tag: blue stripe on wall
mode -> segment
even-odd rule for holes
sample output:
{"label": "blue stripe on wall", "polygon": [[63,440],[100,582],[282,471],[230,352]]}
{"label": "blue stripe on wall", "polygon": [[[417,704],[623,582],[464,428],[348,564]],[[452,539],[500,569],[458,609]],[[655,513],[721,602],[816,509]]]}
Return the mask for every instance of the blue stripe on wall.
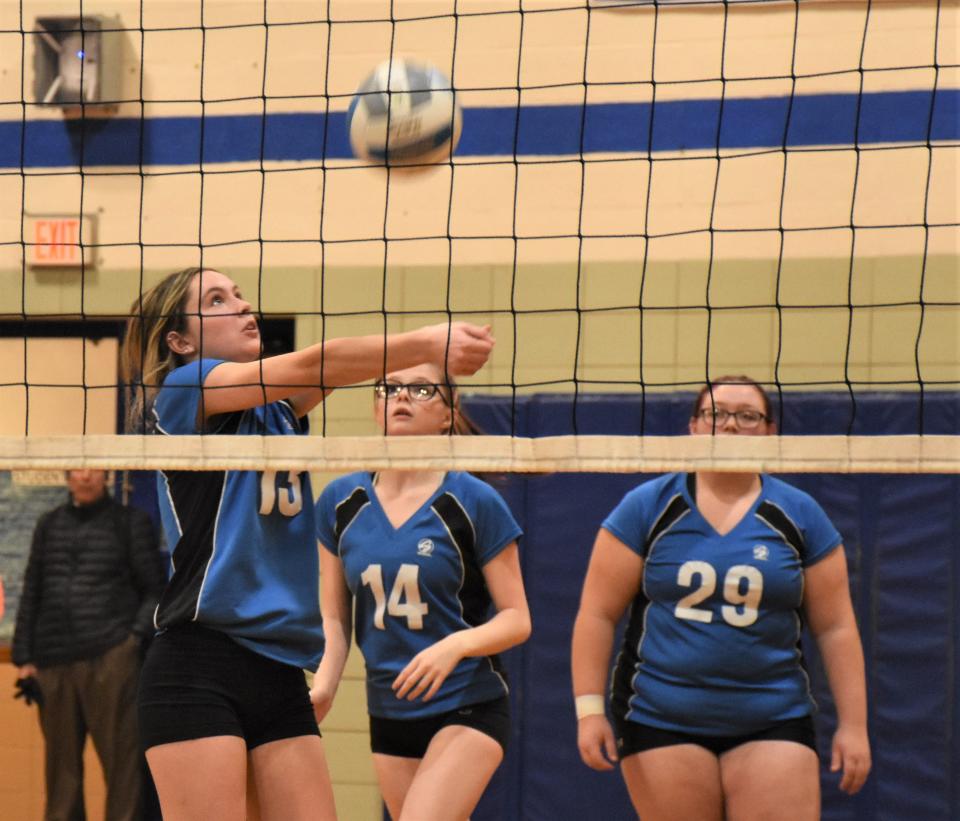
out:
{"label": "blue stripe on wall", "polygon": [[[657,102],[655,109],[648,103],[612,103],[572,105],[464,109],[464,129],[457,156],[569,155],[584,152],[647,152],[653,113],[652,148],[655,152],[720,147],[727,149],[817,145],[840,146],[894,142],[957,141],[960,136],[960,89],[939,89],[934,99],[932,90],[846,94],[801,95],[790,97],[732,98],[723,102],[713,99]],[[84,166],[139,166],[168,165],[196,165],[201,157],[207,163],[259,161],[298,161],[342,160],[351,157],[344,114],[290,114],[256,115],[151,118],[144,121],[129,118],[0,122],[0,168],[21,168],[21,137],[26,136],[22,168],[78,166],[82,150]]]}

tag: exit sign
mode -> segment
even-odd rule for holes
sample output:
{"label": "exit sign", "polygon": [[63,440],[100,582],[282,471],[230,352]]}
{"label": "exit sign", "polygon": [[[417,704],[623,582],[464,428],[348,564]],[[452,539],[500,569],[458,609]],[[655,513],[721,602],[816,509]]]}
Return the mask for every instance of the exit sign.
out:
{"label": "exit sign", "polygon": [[33,267],[72,267],[79,268],[83,265],[88,268],[94,267],[95,221],[93,215],[76,216],[32,215],[25,217],[24,232],[26,245],[27,263]]}

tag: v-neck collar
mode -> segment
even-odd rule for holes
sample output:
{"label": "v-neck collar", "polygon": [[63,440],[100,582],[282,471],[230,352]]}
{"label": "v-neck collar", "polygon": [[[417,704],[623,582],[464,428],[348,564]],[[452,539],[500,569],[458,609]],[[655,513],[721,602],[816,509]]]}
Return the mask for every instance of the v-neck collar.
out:
{"label": "v-neck collar", "polygon": [[377,473],[369,473],[365,474],[366,489],[372,506],[378,511],[383,523],[391,534],[397,534],[403,531],[422,515],[444,491],[450,473],[446,471],[439,485],[399,526],[395,526],[386,512],[377,493],[374,480]]}
{"label": "v-neck collar", "polygon": [[764,497],[766,489],[763,474],[759,474],[761,485],[760,491],[754,501],[732,528],[725,533],[720,533],[699,509],[696,497],[696,474],[690,471],[685,478],[683,492],[687,502],[692,510],[702,521],[714,537],[722,539],[729,537],[753,517]]}

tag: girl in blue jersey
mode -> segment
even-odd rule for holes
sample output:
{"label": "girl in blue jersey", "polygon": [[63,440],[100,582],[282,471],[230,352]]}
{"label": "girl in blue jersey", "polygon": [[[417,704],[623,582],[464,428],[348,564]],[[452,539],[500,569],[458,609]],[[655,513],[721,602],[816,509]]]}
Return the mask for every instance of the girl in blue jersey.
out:
{"label": "girl in blue jersey", "polygon": [[[317,504],[318,535],[321,545],[321,590],[327,648],[310,692],[320,721],[331,706],[349,649],[353,613],[358,644],[365,658],[371,743],[380,789],[392,819],[452,821],[468,818],[503,756],[509,732],[508,689],[495,654],[526,640],[530,632],[530,619],[519,566],[517,542],[520,530],[502,499],[489,485],[464,472],[390,470],[375,474],[357,473],[339,478],[325,488]],[[462,431],[466,421],[460,413],[456,393],[435,365],[393,371],[375,388],[376,418],[387,435],[428,435]]]}
{"label": "girl in blue jersey", "polygon": [[[154,616],[159,633],[151,647],[142,672],[139,705],[142,740],[166,821],[246,818],[247,769],[249,765],[264,819],[332,819],[335,813],[325,758],[302,670],[315,667],[323,654],[313,502],[308,474],[272,471],[166,472],[158,474],[159,496],[173,572]],[[260,332],[251,308],[229,276],[213,270],[188,269],[169,276],[135,303],[123,349],[125,372],[136,389],[131,428],[166,435],[304,435],[308,432],[307,414],[334,387],[370,379],[390,369],[428,361],[444,362],[451,373],[473,373],[484,363],[493,344],[487,329],[459,323],[394,335],[332,340],[284,355],[263,359]]]}
{"label": "girl in blue jersey", "polygon": [[[840,788],[852,794],[861,788],[870,768],[863,655],[849,594],[845,556],[840,536],[817,503],[806,494],[768,475],[700,471],[694,474],[669,474],[631,490],[603,523],[593,549],[573,634],[572,661],[580,756],[589,767],[608,771],[618,761],[635,809],[644,821],[751,819],[811,821],[820,817],[819,770],[811,715],[815,708],[798,648],[804,619],[818,643],[838,712],[838,725],[832,744],[831,771],[842,770]],[[747,377],[724,377],[701,389],[689,423],[690,434],[762,435],[775,433],[768,396]],[[613,726],[606,720],[603,693],[606,684],[615,627],[629,605],[630,613],[623,644],[612,674],[610,710]]]}

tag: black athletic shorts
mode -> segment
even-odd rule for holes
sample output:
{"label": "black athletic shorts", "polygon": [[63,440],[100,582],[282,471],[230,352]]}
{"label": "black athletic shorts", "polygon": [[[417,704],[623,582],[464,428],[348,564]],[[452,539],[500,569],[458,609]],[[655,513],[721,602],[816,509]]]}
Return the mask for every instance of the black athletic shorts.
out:
{"label": "black athletic shorts", "polygon": [[684,744],[695,744],[706,748],[718,756],[736,747],[749,742],[763,740],[783,740],[796,742],[809,747],[816,752],[816,739],[812,717],[808,716],[778,723],[758,732],[735,736],[711,736],[673,731],[649,726],[628,720],[618,722],[615,728],[619,758],[656,748]]}
{"label": "black athletic shorts", "polygon": [[455,725],[471,727],[491,737],[506,751],[510,730],[510,707],[508,697],[504,696],[496,700],[469,705],[447,712],[421,719],[404,720],[369,716],[371,750],[376,753],[409,758],[423,758],[432,739],[444,727]]}
{"label": "black athletic shorts", "polygon": [[319,733],[303,671],[299,668],[264,657],[236,643],[224,633],[197,625],[183,625],[166,630],[152,641],[141,674],[138,704],[141,745],[144,750],[161,744],[224,735],[244,738],[249,750],[272,741]]}

